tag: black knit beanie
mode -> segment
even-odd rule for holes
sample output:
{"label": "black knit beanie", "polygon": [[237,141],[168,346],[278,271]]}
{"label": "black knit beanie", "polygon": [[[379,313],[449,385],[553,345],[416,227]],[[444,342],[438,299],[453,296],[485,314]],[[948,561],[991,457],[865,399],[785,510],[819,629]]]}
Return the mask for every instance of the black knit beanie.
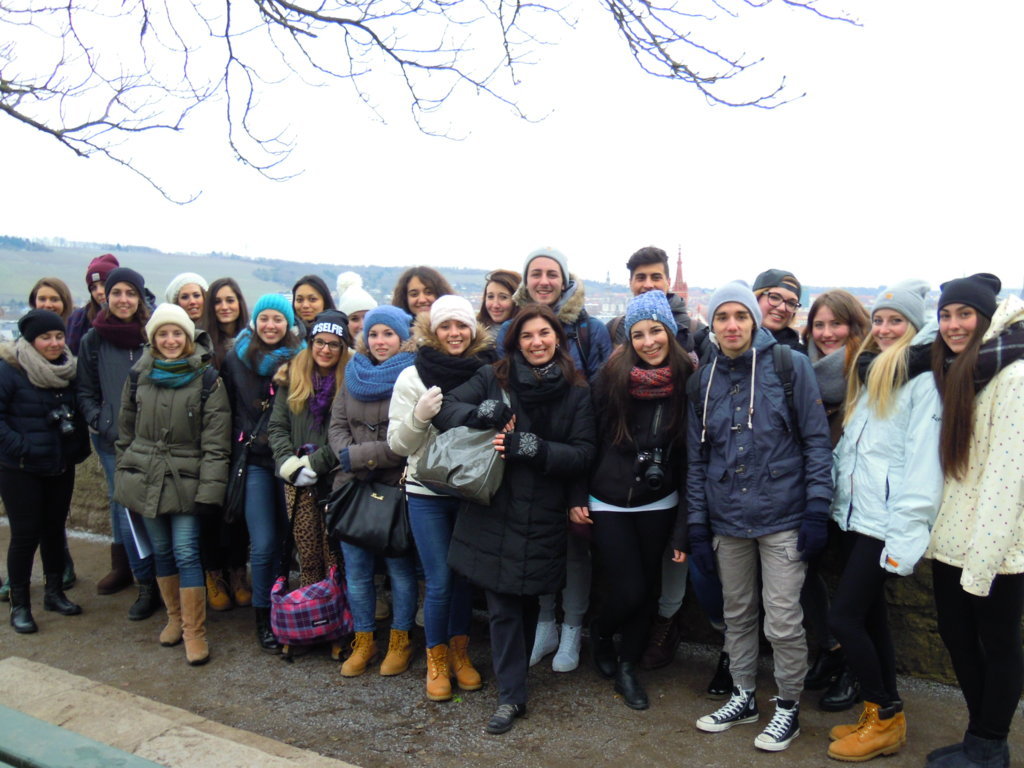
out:
{"label": "black knit beanie", "polygon": [[991,319],[996,310],[998,302],[997,296],[1001,289],[1001,280],[996,276],[990,273],[978,273],[968,277],[956,279],[943,283],[940,287],[941,293],[938,305],[938,311],[950,304],[959,303],[972,307],[987,318]]}
{"label": "black knit beanie", "polygon": [[114,285],[121,282],[130,284],[135,287],[140,296],[140,300],[144,300],[144,295],[145,282],[143,276],[138,272],[127,267],[117,267],[109,272],[105,282],[105,291],[108,297]]}
{"label": "black knit beanie", "polygon": [[18,328],[22,337],[31,344],[38,336],[51,331],[59,331],[66,334],[65,323],[59,315],[49,310],[41,309],[33,309],[21,317],[18,322]]}

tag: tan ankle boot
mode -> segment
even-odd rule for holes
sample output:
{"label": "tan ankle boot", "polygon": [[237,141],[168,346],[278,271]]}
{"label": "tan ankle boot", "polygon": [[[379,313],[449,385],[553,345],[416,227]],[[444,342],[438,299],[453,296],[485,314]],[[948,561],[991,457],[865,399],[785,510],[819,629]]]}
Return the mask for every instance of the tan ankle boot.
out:
{"label": "tan ankle boot", "polygon": [[878,704],[865,701],[865,710],[858,729],[831,743],[828,749],[828,755],[835,760],[860,762],[868,760],[880,755],[889,755],[896,754],[905,742],[905,717],[902,711],[896,711],[896,707],[879,708]]}
{"label": "tan ankle boot", "polygon": [[235,568],[231,568],[229,572],[230,578],[230,590],[236,606],[241,607],[249,607],[252,603],[252,593],[245,566]]}
{"label": "tan ankle boot", "polygon": [[470,661],[467,650],[469,637],[464,635],[450,637],[448,656],[450,672],[455,678],[460,689],[466,691],[479,690],[483,685],[481,677]]}
{"label": "tan ankle boot", "polygon": [[426,694],[428,699],[434,701],[445,701],[451,699],[452,693],[448,660],[448,645],[440,644],[427,650]]}
{"label": "tan ankle boot", "polygon": [[341,668],[341,675],[345,677],[355,677],[363,674],[368,666],[376,658],[378,651],[372,632],[356,632],[352,645],[352,652]]}
{"label": "tan ankle boot", "polygon": [[163,602],[166,608],[168,620],[166,625],[159,635],[159,641],[162,646],[169,647],[176,645],[182,641],[183,632],[182,623],[182,617],[179,591],[180,587],[180,580],[179,575],[157,577],[156,579]]}
{"label": "tan ankle boot", "polygon": [[187,662],[191,665],[196,666],[204,664],[209,660],[209,650],[206,638],[206,587],[190,587],[180,589],[180,596],[184,642]]}
{"label": "tan ankle boot", "polygon": [[233,606],[229,595],[228,588],[221,571],[207,571],[205,575],[206,591],[209,609],[216,611],[223,611],[230,610]]}
{"label": "tan ankle boot", "polygon": [[385,676],[391,676],[400,674],[406,671],[410,666],[412,654],[412,647],[408,631],[391,629],[388,651],[380,667],[380,675]]}

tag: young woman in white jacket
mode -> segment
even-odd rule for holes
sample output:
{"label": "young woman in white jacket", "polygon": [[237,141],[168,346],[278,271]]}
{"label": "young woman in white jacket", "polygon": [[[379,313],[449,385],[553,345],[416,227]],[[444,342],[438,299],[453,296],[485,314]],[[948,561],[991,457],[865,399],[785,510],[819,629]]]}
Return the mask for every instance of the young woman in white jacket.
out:
{"label": "young woman in white jacket", "polygon": [[1001,282],[992,274],[978,274],[944,283],[939,303],[939,337],[934,344],[933,369],[944,402],[940,454],[945,481],[941,505],[926,556],[933,558],[933,582],[940,636],[948,650],[968,708],[969,721],[962,742],[935,750],[927,756],[930,768],[1010,765],[1007,736],[1024,684],[1021,622],[1024,594],[1024,415],[1024,301],[1014,295],[997,304]]}
{"label": "young woman in white jacket", "polygon": [[942,476],[938,455],[941,404],[930,369],[931,342],[935,334],[934,322],[923,330],[928,285],[922,281],[907,281],[883,290],[872,307],[870,336],[863,343],[849,377],[843,435],[834,452],[833,473],[835,492],[831,513],[842,531],[846,562],[830,611],[830,626],[861,686],[865,707],[857,724],[833,727],[828,755],[834,759],[858,762],[898,752],[906,740],[906,723],[896,681],[895,655],[889,627],[884,586],[893,575],[908,576],[925,551],[941,495]]}

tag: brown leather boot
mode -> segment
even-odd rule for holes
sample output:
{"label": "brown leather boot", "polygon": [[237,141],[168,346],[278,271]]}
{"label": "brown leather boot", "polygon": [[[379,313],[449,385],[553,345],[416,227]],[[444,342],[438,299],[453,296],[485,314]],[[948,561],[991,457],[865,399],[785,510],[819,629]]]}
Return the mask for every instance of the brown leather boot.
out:
{"label": "brown leather boot", "polygon": [[224,579],[222,571],[207,571],[205,575],[206,591],[208,606],[211,610],[218,611],[225,611],[229,610],[233,607],[228,587]]}
{"label": "brown leather boot", "polygon": [[133,577],[131,572],[127,555],[123,544],[112,543],[110,548],[111,560],[111,571],[96,584],[97,594],[104,595],[113,594],[126,588],[133,583]]}
{"label": "brown leather boot", "polygon": [[159,635],[159,641],[162,646],[167,647],[175,646],[182,641],[183,634],[180,595],[180,575],[176,575],[156,578],[162,599],[166,608],[168,620],[166,625]]}
{"label": "brown leather boot", "polygon": [[466,691],[472,691],[480,689],[483,684],[480,674],[474,667],[468,656],[468,634],[450,637],[448,656],[450,672],[455,678],[460,689]]}
{"label": "brown leather boot", "polygon": [[451,699],[452,693],[448,660],[448,645],[440,644],[427,650],[426,694],[428,699],[432,701],[446,701]]}
{"label": "brown leather boot", "polygon": [[252,605],[252,593],[245,566],[230,569],[230,590],[236,606],[241,607],[247,607]]}
{"label": "brown leather boot", "polygon": [[206,638],[206,591],[205,587],[182,588],[179,592],[181,605],[184,643],[187,661],[191,665],[196,666],[204,664],[209,660],[209,650]]}
{"label": "brown leather boot", "polygon": [[828,749],[828,756],[841,761],[862,762],[880,755],[892,755],[898,752],[905,741],[905,719],[902,711],[896,712],[896,705],[880,709],[878,704],[864,701],[865,708],[860,725],[856,730],[831,743]]}
{"label": "brown leather boot", "polygon": [[381,676],[391,676],[400,674],[406,671],[410,666],[412,654],[412,647],[408,631],[392,629],[390,633],[389,647],[386,655],[381,664],[380,671]]}
{"label": "brown leather boot", "polygon": [[343,664],[341,668],[341,675],[345,677],[355,677],[363,674],[379,653],[372,632],[356,632],[352,645],[352,651],[349,657]]}

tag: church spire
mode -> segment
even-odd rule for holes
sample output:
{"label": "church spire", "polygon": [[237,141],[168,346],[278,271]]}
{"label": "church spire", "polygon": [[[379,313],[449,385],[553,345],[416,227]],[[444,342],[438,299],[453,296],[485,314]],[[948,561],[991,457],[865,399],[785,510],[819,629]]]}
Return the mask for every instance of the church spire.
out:
{"label": "church spire", "polygon": [[677,262],[675,279],[672,285],[671,292],[681,297],[684,301],[688,301],[688,286],[683,277],[681,253],[681,244],[677,251]]}

